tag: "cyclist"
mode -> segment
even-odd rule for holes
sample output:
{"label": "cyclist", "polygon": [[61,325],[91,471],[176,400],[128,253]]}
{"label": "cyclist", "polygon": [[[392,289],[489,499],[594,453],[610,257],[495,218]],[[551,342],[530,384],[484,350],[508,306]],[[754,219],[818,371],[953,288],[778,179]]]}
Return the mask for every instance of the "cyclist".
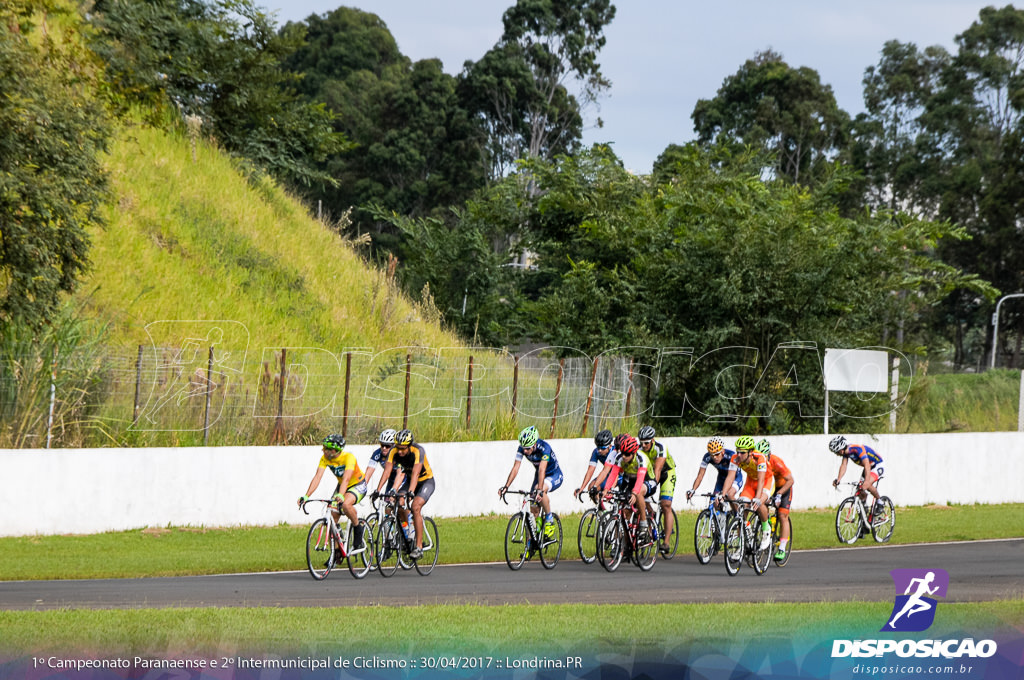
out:
{"label": "cyclist", "polygon": [[[763,454],[768,462],[768,474],[773,477],[775,487],[773,500],[780,521],[789,514],[792,501],[792,492],[795,481],[793,474],[780,457],[772,454],[769,441],[765,438],[759,441],[756,446],[757,451]],[[781,560],[785,558],[790,536],[790,522],[782,522],[779,546],[774,558]]]}
{"label": "cyclist", "polygon": [[[383,468],[387,460],[388,455],[392,447],[394,446],[397,433],[394,429],[389,428],[384,430],[380,433],[378,442],[379,446],[371,454],[365,470],[365,475],[367,486],[371,485],[372,479],[378,467]],[[398,473],[397,468],[391,472],[391,477],[388,481],[388,485],[392,486]]]}
{"label": "cyclist", "polygon": [[[521,431],[518,438],[518,446],[514,462],[505,484],[498,491],[499,497],[503,496],[517,475],[524,458],[535,466],[535,474],[531,489],[539,492],[541,509],[545,512],[544,531],[547,537],[553,537],[555,532],[554,519],[550,509],[549,493],[559,488],[563,482],[563,474],[551,445],[539,438],[539,433],[535,426],[528,426]],[[531,511],[536,516],[539,510],[532,506]]]}
{"label": "cyclist", "polygon": [[665,519],[664,536],[660,536],[659,548],[664,554],[670,551],[668,540],[675,529],[674,524],[675,518],[672,506],[676,481],[676,466],[673,458],[664,445],[659,442],[655,441],[656,431],[652,426],[643,426],[638,432],[638,437],[640,448],[649,459],[652,465],[650,476],[659,486],[659,504]]}
{"label": "cyclist", "polygon": [[609,430],[605,429],[598,432],[594,438],[595,447],[591,454],[587,470],[584,478],[579,488],[575,489],[574,495],[578,500],[582,492],[586,492],[593,486],[590,481],[596,471],[603,466],[609,454],[613,448],[613,433]]}
{"label": "cyclist", "polygon": [[602,488],[607,494],[616,483],[621,491],[629,491],[632,495],[631,501],[639,514],[638,531],[643,536],[647,531],[646,498],[652,497],[657,487],[657,483],[647,477],[647,472],[650,467],[648,456],[639,450],[640,446],[638,440],[627,434],[620,434],[616,439],[616,453],[607,459],[604,467],[595,482],[595,486]]}
{"label": "cyclist", "polygon": [[[423,446],[414,442],[412,430],[404,429],[395,434],[395,444],[388,454],[377,489],[377,493],[387,484],[391,484],[391,489],[397,492],[406,490],[413,498],[411,507],[415,532],[415,547],[410,553],[410,557],[417,559],[422,557],[423,531],[422,509],[435,491],[435,480]],[[395,483],[397,480],[391,477],[393,469],[397,466],[405,476],[396,489]],[[407,522],[408,510],[404,507],[398,507],[398,513],[400,522]]]}
{"label": "cyclist", "polygon": [[743,470],[737,470],[732,483],[729,487],[724,487],[735,452],[725,448],[723,440],[718,436],[710,438],[707,445],[707,452],[703,457],[699,467],[697,475],[691,488],[686,493],[686,498],[689,502],[700,485],[706,470],[709,465],[717,470],[717,476],[713,494],[724,493],[727,499],[734,500],[745,485],[746,475]]}
{"label": "cyclist", "polygon": [[764,455],[757,451],[754,438],[748,435],[737,439],[735,443],[735,452],[724,485],[727,489],[733,482],[736,474],[742,469],[746,474],[746,480],[740,496],[751,501],[751,507],[761,520],[761,541],[759,549],[764,550],[771,545],[771,531],[768,519],[768,510],[764,503],[770,493],[767,461]]}
{"label": "cyclist", "polygon": [[871,514],[877,514],[882,510],[876,485],[877,481],[884,473],[883,461],[880,455],[871,448],[865,445],[850,445],[844,436],[840,435],[833,438],[829,443],[829,450],[842,459],[837,476],[833,481],[833,486],[837,487],[845,474],[848,462],[852,461],[863,468],[861,487],[868,492],[875,498],[874,507]]}
{"label": "cyclist", "polygon": [[322,454],[316,471],[305,494],[298,499],[298,506],[302,506],[319,485],[325,470],[329,468],[336,478],[338,482],[333,494],[331,511],[336,522],[340,516],[334,505],[338,503],[354,529],[353,533],[354,539],[352,550],[360,550],[363,546],[363,527],[359,523],[355,506],[362,500],[366,493],[367,488],[363,473],[359,466],[354,454],[344,451],[346,442],[341,434],[330,434],[322,441]]}

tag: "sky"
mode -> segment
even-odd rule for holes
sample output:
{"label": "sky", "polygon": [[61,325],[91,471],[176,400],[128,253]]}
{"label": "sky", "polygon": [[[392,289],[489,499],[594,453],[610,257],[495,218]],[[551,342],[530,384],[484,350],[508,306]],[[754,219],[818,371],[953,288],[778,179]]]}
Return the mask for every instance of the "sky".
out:
{"label": "sky", "polygon": [[[955,52],[955,38],[977,20],[982,7],[999,3],[964,0],[862,0],[842,3],[811,0],[693,2],[689,0],[618,0],[616,17],[605,30],[607,42],[597,58],[604,74],[613,85],[586,117],[585,144],[609,143],[628,169],[638,173],[649,173],[655,160],[669,144],[682,144],[695,138],[691,115],[698,100],[713,98],[726,77],[736,73],[743,63],[765,48],[780,53],[790,66],[815,68],[824,84],[831,85],[839,106],[853,116],[863,111],[862,80],[866,67],[877,65],[884,42],[894,39],[919,46],[941,45]],[[269,0],[261,5],[273,12],[279,25],[331,11],[344,4],[378,15],[389,28],[401,52],[413,60],[440,58],[447,73],[457,76],[466,60],[478,60],[499,40],[502,30],[502,15],[516,0],[353,0],[348,3],[333,0]],[[604,127],[595,126],[599,116]]]}

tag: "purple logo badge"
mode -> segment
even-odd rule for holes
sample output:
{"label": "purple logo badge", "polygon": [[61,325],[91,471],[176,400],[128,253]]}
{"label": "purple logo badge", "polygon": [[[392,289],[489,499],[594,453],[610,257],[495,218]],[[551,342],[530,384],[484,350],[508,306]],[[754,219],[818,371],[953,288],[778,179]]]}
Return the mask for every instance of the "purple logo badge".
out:
{"label": "purple logo badge", "polygon": [[949,582],[949,575],[944,569],[895,569],[890,572],[897,592],[893,609],[888,621],[881,631],[919,632],[925,630],[931,626],[934,620],[937,603],[935,597],[945,598]]}

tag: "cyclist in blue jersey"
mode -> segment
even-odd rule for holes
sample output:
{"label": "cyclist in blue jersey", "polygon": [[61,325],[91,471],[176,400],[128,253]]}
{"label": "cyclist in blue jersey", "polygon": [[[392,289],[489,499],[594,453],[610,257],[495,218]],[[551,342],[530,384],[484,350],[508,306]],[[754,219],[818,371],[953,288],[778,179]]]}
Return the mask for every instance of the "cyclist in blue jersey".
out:
{"label": "cyclist in blue jersey", "polygon": [[707,452],[703,457],[695,480],[691,489],[686,492],[687,502],[691,499],[700,485],[707,467],[711,466],[717,470],[717,475],[714,493],[724,493],[727,498],[731,500],[736,498],[745,483],[745,473],[741,470],[737,470],[734,480],[728,489],[723,489],[735,451],[725,448],[723,440],[718,437],[712,437],[707,444]]}
{"label": "cyclist in blue jersey", "polygon": [[[379,447],[372,452],[364,472],[368,488],[371,484],[371,481],[376,472],[377,468],[383,469],[387,461],[390,450],[395,444],[397,431],[389,428],[382,431],[379,436]],[[391,476],[387,484],[389,488],[394,485],[395,477],[401,473],[399,467],[393,467]]]}
{"label": "cyclist in blue jersey", "polygon": [[[545,515],[545,533],[554,536],[554,519],[550,509],[549,493],[559,488],[563,482],[563,475],[554,452],[547,442],[539,438],[539,433],[533,425],[522,430],[518,438],[519,445],[513,465],[506,482],[499,490],[499,497],[503,496],[518,474],[523,458],[536,467],[533,483],[531,488],[540,492],[540,503]],[[537,513],[536,508],[531,508],[531,512]]]}
{"label": "cyclist in blue jersey", "polygon": [[595,447],[592,452],[585,475],[580,487],[574,490],[574,496],[579,500],[581,493],[587,492],[592,485],[590,481],[594,475],[594,473],[602,468],[606,460],[613,449],[613,433],[609,430],[601,430],[595,435],[594,439]]}
{"label": "cyclist in blue jersey", "polygon": [[862,483],[862,488],[874,497],[875,503],[872,513],[878,513],[882,509],[879,503],[879,494],[876,487],[876,482],[884,473],[883,460],[880,455],[871,448],[865,445],[855,445],[849,444],[844,436],[840,435],[833,438],[829,443],[829,450],[842,459],[837,476],[832,485],[837,488],[845,474],[848,462],[852,461],[863,468]]}

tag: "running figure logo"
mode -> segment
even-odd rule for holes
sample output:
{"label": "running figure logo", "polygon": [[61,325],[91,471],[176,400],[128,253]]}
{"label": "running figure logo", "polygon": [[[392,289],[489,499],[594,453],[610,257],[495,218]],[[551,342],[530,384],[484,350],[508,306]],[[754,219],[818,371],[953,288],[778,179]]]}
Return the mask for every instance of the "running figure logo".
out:
{"label": "running figure logo", "polygon": [[931,596],[946,597],[949,580],[949,575],[944,569],[895,569],[890,572],[893,579],[897,594],[891,616],[881,631],[917,632],[925,630],[931,626],[934,620],[937,601]]}

